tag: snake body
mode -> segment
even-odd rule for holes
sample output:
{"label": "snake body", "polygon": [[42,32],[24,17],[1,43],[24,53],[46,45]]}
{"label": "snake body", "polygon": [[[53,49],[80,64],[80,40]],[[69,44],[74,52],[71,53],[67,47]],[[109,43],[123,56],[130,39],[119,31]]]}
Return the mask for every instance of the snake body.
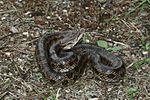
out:
{"label": "snake body", "polygon": [[[49,80],[49,82],[53,85],[57,85],[62,86],[72,84],[79,78],[80,78],[87,67],[90,66],[93,70],[97,77],[98,77],[102,80],[110,82],[117,81],[121,79],[124,76],[125,72],[125,67],[123,66],[123,62],[121,58],[114,55],[109,52],[108,51],[93,44],[85,43],[78,43],[79,39],[76,40],[78,41],[74,41],[75,36],[81,36],[76,33],[82,34],[78,31],[79,32],[73,31],[64,31],[66,32],[61,32],[45,33],[39,40],[36,47],[36,59],[39,66],[40,70],[43,74],[44,77]],[[70,43],[73,43],[73,41],[77,43],[73,44]],[[67,44],[71,45],[67,47]]]}

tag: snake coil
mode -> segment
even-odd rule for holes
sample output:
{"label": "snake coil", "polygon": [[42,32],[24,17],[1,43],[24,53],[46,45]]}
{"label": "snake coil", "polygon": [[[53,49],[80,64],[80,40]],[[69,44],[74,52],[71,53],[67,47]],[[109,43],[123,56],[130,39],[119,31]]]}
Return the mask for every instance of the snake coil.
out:
{"label": "snake coil", "polygon": [[96,76],[100,79],[104,81],[111,82],[116,82],[120,80],[124,76],[125,72],[125,67],[123,66],[123,62],[121,58],[112,54],[106,50],[97,46],[93,44],[85,43],[78,43],[81,37],[82,37],[81,34],[83,34],[79,31],[65,31],[63,32],[62,32],[45,33],[39,40],[36,47],[36,59],[39,66],[40,70],[43,74],[44,77],[49,80],[49,82],[53,85],[65,86],[66,85],[73,84],[77,79],[81,77],[84,71],[88,66],[92,68]]}

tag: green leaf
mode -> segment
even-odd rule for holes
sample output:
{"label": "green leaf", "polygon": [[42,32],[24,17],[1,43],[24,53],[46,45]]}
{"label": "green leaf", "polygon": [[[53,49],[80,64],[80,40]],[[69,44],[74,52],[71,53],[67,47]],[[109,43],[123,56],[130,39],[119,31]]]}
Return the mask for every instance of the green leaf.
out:
{"label": "green leaf", "polygon": [[122,48],[120,47],[114,47],[106,49],[109,50],[115,52],[122,50]]}
{"label": "green leaf", "polygon": [[102,40],[98,40],[97,43],[98,46],[104,48],[108,49],[106,48],[108,48],[108,43],[106,41]]}

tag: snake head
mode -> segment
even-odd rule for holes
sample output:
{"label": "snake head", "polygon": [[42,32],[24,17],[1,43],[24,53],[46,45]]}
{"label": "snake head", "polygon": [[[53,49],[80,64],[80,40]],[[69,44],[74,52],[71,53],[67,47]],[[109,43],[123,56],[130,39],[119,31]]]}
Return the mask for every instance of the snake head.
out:
{"label": "snake head", "polygon": [[80,29],[82,30],[67,31],[64,32],[63,38],[60,42],[62,43],[60,43],[64,50],[66,50],[70,49],[76,45],[82,37],[84,33],[84,29]]}

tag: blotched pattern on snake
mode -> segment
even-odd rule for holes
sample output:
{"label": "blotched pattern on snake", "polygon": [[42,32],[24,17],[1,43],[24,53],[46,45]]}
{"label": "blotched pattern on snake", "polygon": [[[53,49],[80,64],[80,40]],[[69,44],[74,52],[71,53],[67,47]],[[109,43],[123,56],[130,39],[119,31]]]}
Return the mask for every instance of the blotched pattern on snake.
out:
{"label": "blotched pattern on snake", "polygon": [[95,45],[90,43],[81,43],[80,41],[84,33],[85,32],[75,30],[73,31],[66,31],[60,32],[46,33],[41,37],[39,39],[36,49],[36,59],[39,66],[40,70],[45,78],[49,80],[49,82],[53,85],[66,86],[72,84],[78,79],[81,77],[87,67],[91,67],[91,68],[94,72],[96,76],[97,77],[103,81],[112,82],[116,82],[120,80],[124,76],[125,72],[125,68],[123,64],[123,60],[119,57],[114,55],[106,50]]}

